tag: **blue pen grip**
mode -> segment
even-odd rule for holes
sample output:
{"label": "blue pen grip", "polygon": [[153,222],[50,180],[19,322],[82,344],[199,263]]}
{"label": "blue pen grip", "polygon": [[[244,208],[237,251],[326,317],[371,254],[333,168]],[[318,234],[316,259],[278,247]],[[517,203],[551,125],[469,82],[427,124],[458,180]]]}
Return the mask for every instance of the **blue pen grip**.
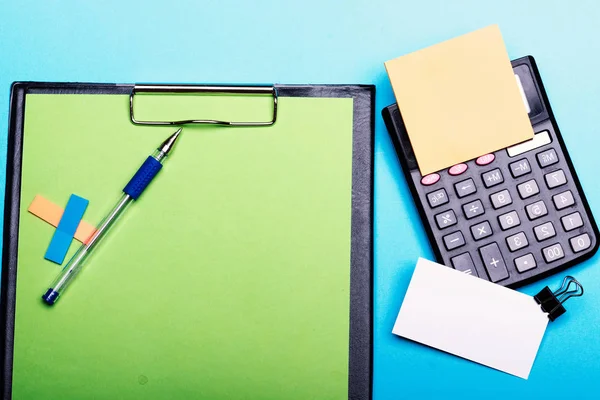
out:
{"label": "blue pen grip", "polygon": [[138,198],[153,179],[162,167],[161,163],[151,156],[149,156],[135,174],[123,190],[123,192],[129,195],[136,201]]}

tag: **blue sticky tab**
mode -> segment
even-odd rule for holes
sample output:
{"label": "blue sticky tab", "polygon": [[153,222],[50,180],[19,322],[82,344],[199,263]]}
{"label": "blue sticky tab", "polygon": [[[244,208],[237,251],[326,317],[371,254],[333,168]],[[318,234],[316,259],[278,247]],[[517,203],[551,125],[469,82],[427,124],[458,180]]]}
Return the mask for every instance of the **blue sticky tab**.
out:
{"label": "blue sticky tab", "polygon": [[74,237],[66,233],[57,229],[55,231],[49,246],[48,247],[45,256],[46,259],[58,264],[62,264],[67,253],[71,243]]}
{"label": "blue sticky tab", "polygon": [[60,221],[46,252],[45,258],[58,264],[62,264],[72,241],[75,233],[80,222],[90,201],[73,194],[70,198],[66,206]]}
{"label": "blue sticky tab", "polygon": [[57,228],[59,230],[69,234],[74,235],[81,220],[90,201],[76,195],[72,194],[69,199]]}

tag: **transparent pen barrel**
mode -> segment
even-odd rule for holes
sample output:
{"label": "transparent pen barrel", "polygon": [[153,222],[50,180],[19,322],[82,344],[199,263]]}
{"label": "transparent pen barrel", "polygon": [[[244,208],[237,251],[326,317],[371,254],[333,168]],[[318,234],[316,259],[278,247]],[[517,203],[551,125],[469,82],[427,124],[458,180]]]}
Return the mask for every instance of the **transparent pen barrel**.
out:
{"label": "transparent pen barrel", "polygon": [[99,244],[110,229],[117,221],[127,207],[133,200],[129,195],[124,194],[113,209],[101,223],[98,228],[91,237],[86,244],[82,245],[72,257],[52,284],[51,289],[59,294],[63,292],[64,290],[74,278],[81,269],[94,248]]}
{"label": "transparent pen barrel", "polygon": [[85,260],[88,253],[86,246],[81,246],[63,269],[62,271],[52,284],[51,287],[56,292],[60,293],[64,290],[79,271]]}

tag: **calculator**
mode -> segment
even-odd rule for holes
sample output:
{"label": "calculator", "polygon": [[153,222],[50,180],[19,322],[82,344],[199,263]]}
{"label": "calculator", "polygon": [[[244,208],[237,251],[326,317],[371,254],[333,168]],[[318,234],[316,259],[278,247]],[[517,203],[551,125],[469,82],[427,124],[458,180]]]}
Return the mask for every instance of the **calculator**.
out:
{"label": "calculator", "polygon": [[513,287],[521,286],[562,270],[591,257],[598,249],[598,229],[553,115],[533,57],[528,56],[512,61],[514,75],[535,133],[533,139],[477,158],[425,176],[421,175],[397,103],[384,108],[382,114],[401,163],[405,176],[438,262],[455,269],[504,286]]}

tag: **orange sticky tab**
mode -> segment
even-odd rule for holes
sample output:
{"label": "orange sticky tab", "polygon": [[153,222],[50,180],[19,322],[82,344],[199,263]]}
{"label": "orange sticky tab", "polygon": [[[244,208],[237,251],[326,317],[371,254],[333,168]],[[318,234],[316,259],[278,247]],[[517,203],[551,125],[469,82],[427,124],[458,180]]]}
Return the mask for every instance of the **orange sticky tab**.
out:
{"label": "orange sticky tab", "polygon": [[83,220],[81,220],[75,233],[74,238],[86,245],[88,241],[92,236],[95,233],[96,229],[94,226],[87,222]]}
{"label": "orange sticky tab", "polygon": [[29,212],[37,216],[48,223],[56,227],[59,222],[64,210],[59,206],[53,203],[39,195],[36,195],[34,199],[30,205],[28,209]]}
{"label": "orange sticky tab", "polygon": [[[48,200],[40,195],[36,195],[28,209],[29,212],[55,227],[57,227],[64,211],[64,209]],[[82,220],[78,226],[74,236],[75,239],[85,244],[95,231],[97,229],[91,224]]]}

